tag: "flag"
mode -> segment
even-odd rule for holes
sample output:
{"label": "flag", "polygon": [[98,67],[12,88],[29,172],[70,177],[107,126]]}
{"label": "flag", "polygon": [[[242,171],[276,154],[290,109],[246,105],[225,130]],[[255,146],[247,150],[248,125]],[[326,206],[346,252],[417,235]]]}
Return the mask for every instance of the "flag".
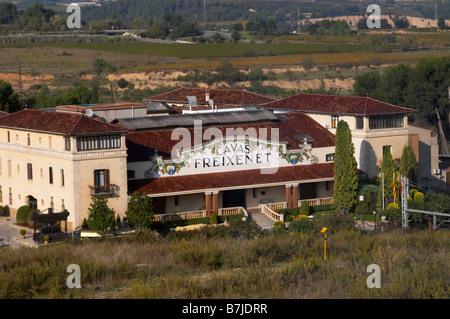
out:
{"label": "flag", "polygon": [[396,187],[395,178],[395,173],[393,176],[393,195],[395,202],[397,199]]}

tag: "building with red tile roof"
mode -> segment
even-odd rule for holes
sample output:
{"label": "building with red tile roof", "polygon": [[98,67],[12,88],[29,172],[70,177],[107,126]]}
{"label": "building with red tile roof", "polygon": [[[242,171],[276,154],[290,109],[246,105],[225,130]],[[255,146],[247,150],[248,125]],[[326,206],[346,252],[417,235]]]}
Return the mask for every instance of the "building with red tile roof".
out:
{"label": "building with red tile roof", "polygon": [[[233,206],[246,207],[259,207],[262,203],[287,201],[290,205],[297,206],[299,200],[311,198],[332,196],[333,169],[332,156],[334,152],[334,135],[304,113],[275,114],[262,110],[229,112],[224,114],[213,113],[166,116],[157,119],[125,119],[119,123],[132,129],[127,135],[129,186],[129,194],[137,191],[142,192],[153,198],[155,210],[160,213],[166,213],[177,210],[194,211],[201,207],[208,212]],[[187,142],[180,151],[174,153],[174,149],[182,142]],[[176,131],[183,124],[180,132],[189,137],[185,140]],[[197,121],[202,121],[203,125],[199,128]],[[228,131],[234,131],[233,135],[229,135]]]}
{"label": "building with red tile roof", "polygon": [[[344,96],[299,93],[276,101],[261,104],[257,107],[282,113],[301,112],[308,115],[335,135],[337,124],[341,119],[347,122],[352,132],[352,137],[355,148],[355,155],[359,168],[371,178],[379,175],[384,149],[390,148],[393,158],[398,160],[401,156],[404,145],[409,145],[415,150],[417,159],[419,163],[419,180],[424,187],[435,186],[438,180],[433,173],[438,166],[438,150],[436,137],[430,137],[430,132],[426,130],[419,130],[408,124],[408,116],[417,110],[398,106],[368,97]],[[418,151],[421,145],[422,151]]]}
{"label": "building with red tile roof", "polygon": [[111,124],[99,119],[80,114],[64,113],[49,111],[25,109],[0,118],[0,163],[3,173],[0,182],[0,205],[9,207],[10,215],[14,217],[17,209],[24,205],[43,211],[51,209],[55,212],[69,210],[68,229],[73,230],[82,225],[84,219],[88,217],[89,208],[92,198],[102,195],[109,198],[109,205],[123,217],[127,206],[127,155],[125,135],[128,129],[118,124]]}

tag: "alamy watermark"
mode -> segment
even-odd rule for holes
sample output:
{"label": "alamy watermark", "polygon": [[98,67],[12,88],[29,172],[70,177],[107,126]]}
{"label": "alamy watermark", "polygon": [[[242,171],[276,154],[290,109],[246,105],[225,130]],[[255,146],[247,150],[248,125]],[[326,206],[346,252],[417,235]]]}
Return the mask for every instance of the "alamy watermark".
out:
{"label": "alamy watermark", "polygon": [[377,28],[381,28],[381,9],[379,5],[375,4],[370,4],[367,8],[366,12],[372,14],[367,18],[366,23],[368,28],[370,29]]}
{"label": "alamy watermark", "polygon": [[67,287],[70,289],[77,288],[81,288],[81,270],[79,265],[75,264],[71,264],[67,267],[66,272],[72,274],[68,276],[68,277],[66,281]]}
{"label": "alamy watermark", "polygon": [[367,267],[367,273],[373,273],[367,277],[366,283],[368,288],[381,288],[381,273],[380,266],[376,264],[372,264]]}
{"label": "alamy watermark", "polygon": [[73,4],[73,3],[69,5],[68,6],[66,10],[67,13],[73,13],[66,19],[66,24],[69,29],[81,28],[81,9],[79,5],[77,4]]}

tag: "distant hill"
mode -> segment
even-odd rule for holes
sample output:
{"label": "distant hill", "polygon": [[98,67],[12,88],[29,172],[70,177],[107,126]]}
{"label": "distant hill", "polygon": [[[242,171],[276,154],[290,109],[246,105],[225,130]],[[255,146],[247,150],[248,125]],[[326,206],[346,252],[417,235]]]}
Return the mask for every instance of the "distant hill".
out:
{"label": "distant hill", "polygon": [[[129,24],[137,17],[142,16],[146,25],[152,20],[161,18],[164,13],[177,13],[189,20],[205,21],[209,23],[225,21],[231,21],[255,19],[259,17],[265,19],[272,17],[279,28],[288,28],[296,25],[299,12],[301,19],[310,18],[316,18],[365,15],[367,6],[374,0],[360,0],[356,1],[348,0],[206,0],[206,11],[203,0],[128,0],[106,1],[98,0],[102,7],[82,7],[82,19],[86,22],[115,18],[120,18],[125,24]],[[376,2],[380,5],[383,14],[407,16],[435,19],[435,0],[404,1],[400,0],[385,0]],[[47,6],[55,6],[65,2],[77,2],[69,0],[20,0],[15,1],[19,9],[31,5],[36,2],[40,2]],[[450,20],[450,0],[439,0],[437,10],[438,16]]]}

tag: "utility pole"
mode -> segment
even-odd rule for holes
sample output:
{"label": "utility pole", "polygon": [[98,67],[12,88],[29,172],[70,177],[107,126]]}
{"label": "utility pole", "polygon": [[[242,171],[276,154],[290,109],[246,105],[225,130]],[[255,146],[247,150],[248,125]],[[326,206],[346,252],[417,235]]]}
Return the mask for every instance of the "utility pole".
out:
{"label": "utility pole", "polygon": [[203,20],[205,21],[203,21],[206,26],[206,0],[204,0],[203,3]]}
{"label": "utility pole", "polygon": [[19,70],[18,87],[18,97],[20,108],[22,105],[22,79],[21,68],[19,65]]}
{"label": "utility pole", "polygon": [[385,202],[384,187],[384,173],[382,172],[381,176],[382,174],[382,207],[384,211],[385,208]]}

